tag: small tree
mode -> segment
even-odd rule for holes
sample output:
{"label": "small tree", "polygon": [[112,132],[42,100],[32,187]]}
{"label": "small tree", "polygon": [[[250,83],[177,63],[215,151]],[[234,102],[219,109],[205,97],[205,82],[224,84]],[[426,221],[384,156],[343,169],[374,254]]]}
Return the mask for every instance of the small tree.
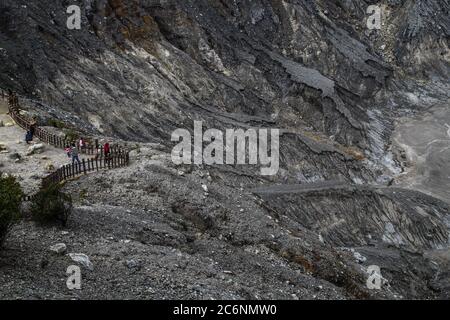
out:
{"label": "small tree", "polygon": [[37,222],[43,224],[47,224],[55,222],[60,222],[64,226],[66,226],[67,221],[72,209],[72,199],[70,195],[61,191],[61,184],[52,184],[49,186],[42,189],[33,197],[30,209],[32,219]]}
{"label": "small tree", "polygon": [[0,247],[6,238],[8,232],[12,225],[20,218],[21,208],[21,203],[23,194],[20,185],[13,176],[2,177],[0,172]]}
{"label": "small tree", "polygon": [[78,140],[79,138],[79,134],[72,129],[66,129],[65,131],[64,129],[65,135],[65,140],[68,141],[74,142]]}

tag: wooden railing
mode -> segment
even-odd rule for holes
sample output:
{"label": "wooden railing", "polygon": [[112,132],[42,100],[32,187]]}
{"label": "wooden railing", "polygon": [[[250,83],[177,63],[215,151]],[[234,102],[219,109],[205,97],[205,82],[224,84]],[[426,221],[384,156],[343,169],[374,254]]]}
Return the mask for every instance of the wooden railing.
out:
{"label": "wooden railing", "polygon": [[[79,162],[68,164],[56,170],[42,179],[41,187],[46,188],[52,184],[56,184],[94,171],[98,171],[102,169],[111,169],[128,166],[129,164],[129,150],[119,145],[111,145],[109,153],[105,155],[104,146],[99,146],[89,145],[83,148],[77,147],[80,153],[94,156],[93,158],[83,159]],[[25,116],[20,113],[20,108],[18,98],[14,93],[10,94],[0,89],[0,97],[8,101],[9,113],[10,117],[22,128],[26,130],[30,130],[31,126],[35,126],[34,135],[47,144],[63,149],[67,146],[69,146],[73,143],[67,139],[63,138],[35,125],[34,121]],[[34,196],[25,196],[23,200],[30,201]]]}
{"label": "wooden railing", "polygon": [[81,175],[86,174],[89,172],[98,171],[102,169],[112,169],[127,166],[129,160],[128,155],[116,154],[109,157],[100,159],[98,158],[83,159],[78,163],[69,164],[62,167],[58,169],[54,172],[47,176],[42,179],[42,186],[43,188],[47,187],[52,184],[61,182]]}

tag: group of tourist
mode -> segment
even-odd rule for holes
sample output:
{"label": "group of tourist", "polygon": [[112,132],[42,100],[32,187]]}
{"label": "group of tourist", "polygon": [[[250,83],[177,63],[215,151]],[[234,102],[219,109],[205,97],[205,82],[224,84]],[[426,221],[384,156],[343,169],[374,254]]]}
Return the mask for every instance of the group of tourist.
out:
{"label": "group of tourist", "polygon": [[[70,146],[66,144],[65,151],[68,157],[72,159],[72,164],[75,164],[75,162],[80,163],[79,156],[79,152],[80,150],[84,150],[87,148],[87,144],[83,138],[79,138],[78,143],[73,142]],[[96,154],[95,158],[97,159],[103,155],[104,155],[105,159],[107,159],[110,153],[110,144],[106,141],[102,147],[102,145],[98,145],[96,150]]]}

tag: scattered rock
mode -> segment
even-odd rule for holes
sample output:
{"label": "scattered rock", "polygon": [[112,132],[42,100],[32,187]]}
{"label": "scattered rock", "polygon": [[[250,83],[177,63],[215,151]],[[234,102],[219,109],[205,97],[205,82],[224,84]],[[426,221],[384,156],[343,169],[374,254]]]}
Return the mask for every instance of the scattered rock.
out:
{"label": "scattered rock", "polygon": [[49,172],[55,171],[55,169],[54,165],[50,162],[45,165],[45,170]]}
{"label": "scattered rock", "polygon": [[49,263],[48,259],[44,258],[40,261],[40,266],[42,269],[46,268],[49,264]]}
{"label": "scattered rock", "polygon": [[359,253],[360,252],[354,251],[353,253],[354,257],[357,261],[359,263],[363,263],[368,259]]}
{"label": "scattered rock", "polygon": [[140,262],[133,259],[129,260],[127,260],[125,261],[125,265],[130,269],[140,270],[141,266],[141,264]]}
{"label": "scattered rock", "polygon": [[80,253],[69,253],[69,257],[75,262],[79,263],[80,264],[89,270],[91,270],[92,272],[93,268],[94,268],[92,263],[87,255]]}
{"label": "scattered rock", "polygon": [[33,154],[40,153],[42,153],[44,150],[44,144],[40,143],[39,144],[35,144],[30,146],[27,150],[26,155],[29,156]]}
{"label": "scattered rock", "polygon": [[67,246],[63,243],[57,243],[57,244],[50,246],[49,250],[57,254],[64,254],[66,252],[67,248]]}
{"label": "scattered rock", "polygon": [[9,155],[9,159],[10,159],[17,162],[18,159],[20,161],[22,158],[20,154],[18,153],[13,153]]}

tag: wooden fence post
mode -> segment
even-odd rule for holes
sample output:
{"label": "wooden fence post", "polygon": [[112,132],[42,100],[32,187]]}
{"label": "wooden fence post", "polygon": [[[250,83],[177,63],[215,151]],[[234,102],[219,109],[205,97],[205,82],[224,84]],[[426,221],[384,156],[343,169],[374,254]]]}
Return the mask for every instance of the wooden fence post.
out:
{"label": "wooden fence post", "polygon": [[85,159],[82,159],[83,170],[85,175],[87,174],[86,167]]}

